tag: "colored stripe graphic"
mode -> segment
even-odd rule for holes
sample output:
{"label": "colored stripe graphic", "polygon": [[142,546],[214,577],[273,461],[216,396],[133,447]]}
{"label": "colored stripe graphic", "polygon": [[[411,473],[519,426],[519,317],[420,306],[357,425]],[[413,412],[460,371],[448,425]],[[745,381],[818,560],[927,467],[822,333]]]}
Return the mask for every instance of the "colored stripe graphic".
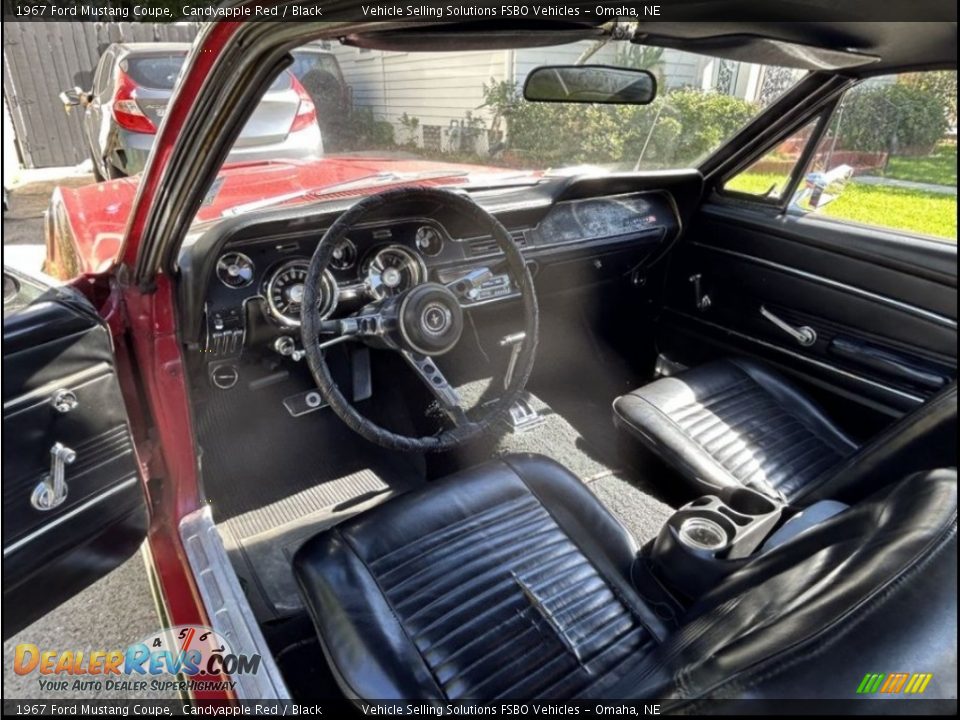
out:
{"label": "colored stripe graphic", "polygon": [[924,692],[933,675],[930,673],[920,673],[912,676],[904,691],[905,694],[919,694]]}
{"label": "colored stripe graphic", "polygon": [[877,693],[890,694],[910,694],[914,695],[923,693],[932,679],[933,673],[893,673],[889,674],[881,673],[867,673],[863,678],[856,691],[857,694],[873,694]]}
{"label": "colored stripe graphic", "polygon": [[885,677],[885,674],[867,673],[861,683],[857,690],[857,694],[871,694],[877,692],[881,683]]}

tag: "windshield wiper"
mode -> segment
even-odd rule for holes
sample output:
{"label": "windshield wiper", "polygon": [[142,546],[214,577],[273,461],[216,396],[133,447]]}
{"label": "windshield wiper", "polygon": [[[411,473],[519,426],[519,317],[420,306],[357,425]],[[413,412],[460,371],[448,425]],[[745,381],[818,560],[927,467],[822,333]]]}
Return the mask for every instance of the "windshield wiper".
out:
{"label": "windshield wiper", "polygon": [[228,208],[221,213],[222,217],[233,216],[307,197],[321,198],[326,195],[353,189],[360,189],[395,183],[400,183],[461,177],[469,175],[467,171],[450,172],[446,171],[429,172],[408,174],[398,173],[377,173],[329,185],[318,186],[278,196],[274,196]]}

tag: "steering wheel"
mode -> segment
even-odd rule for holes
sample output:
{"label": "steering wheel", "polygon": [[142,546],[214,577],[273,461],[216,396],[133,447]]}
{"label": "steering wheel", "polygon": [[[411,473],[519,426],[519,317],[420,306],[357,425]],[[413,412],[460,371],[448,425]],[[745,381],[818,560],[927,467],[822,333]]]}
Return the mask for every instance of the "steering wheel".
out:
{"label": "steering wheel", "polygon": [[[493,427],[517,400],[532,371],[538,338],[539,316],[532,278],[516,244],[502,223],[467,196],[443,189],[415,187],[389,190],[364,198],[339,217],[324,234],[311,259],[304,287],[301,334],[306,359],[321,396],[347,425],[367,440],[390,449],[419,452],[448,450],[461,445]],[[366,218],[393,204],[408,204],[412,202],[432,205],[452,212],[467,220],[479,235],[491,235],[504,253],[505,268],[521,294],[524,331],[505,392],[491,405],[475,409],[469,419],[456,389],[448,383],[435,359],[453,349],[465,328],[463,298],[493,275],[489,268],[478,269],[446,285],[428,281],[369,304],[353,315],[339,320],[324,320],[321,315],[320,296],[324,275],[335,248]],[[344,396],[331,375],[323,349],[345,341],[357,341],[398,352],[430,391],[444,412],[449,424],[435,434],[421,437],[398,434],[380,426],[360,414]]]}

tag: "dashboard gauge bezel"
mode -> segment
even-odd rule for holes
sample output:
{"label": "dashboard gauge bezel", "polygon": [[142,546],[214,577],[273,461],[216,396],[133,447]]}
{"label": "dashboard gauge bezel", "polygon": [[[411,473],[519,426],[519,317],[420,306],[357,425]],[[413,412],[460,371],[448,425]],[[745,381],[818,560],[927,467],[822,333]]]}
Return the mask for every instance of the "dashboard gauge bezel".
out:
{"label": "dashboard gauge bezel", "polygon": [[392,252],[404,255],[416,270],[416,276],[411,283],[409,288],[390,288],[397,294],[428,281],[428,272],[426,264],[420,253],[404,245],[395,243],[373,247],[367,254],[362,262],[360,275],[367,289],[368,294],[375,300],[381,300],[388,296],[370,282],[370,268],[383,253]]}
{"label": "dashboard gauge bezel", "polygon": [[[278,279],[285,273],[294,268],[299,267],[305,272],[309,267],[309,258],[295,258],[283,262],[275,266],[269,271],[268,278],[264,285],[263,294],[267,305],[268,317],[286,327],[298,329],[301,325],[301,317],[292,318],[277,307],[273,297],[273,290]],[[333,274],[328,269],[324,271],[322,283],[322,295],[324,302],[321,312],[321,319],[327,319],[336,310],[339,300],[339,287]]]}
{"label": "dashboard gauge bezel", "polygon": [[[228,251],[219,256],[216,262],[215,269],[215,275],[222,285],[232,290],[240,290],[248,287],[254,282],[256,274],[256,266],[248,255],[244,253],[236,251]],[[243,284],[237,285],[230,284],[222,275],[221,272],[225,272],[228,264],[225,259],[232,256],[235,256],[245,262],[250,267],[250,277]]]}
{"label": "dashboard gauge bezel", "polygon": [[[359,257],[359,252],[355,243],[349,238],[344,238],[337,246],[331,254],[329,264],[330,269],[337,272],[346,272],[356,268]],[[348,263],[341,266],[336,265],[337,259],[334,254],[337,248],[343,246],[348,246],[351,250],[352,254],[352,258]]]}
{"label": "dashboard gauge bezel", "polygon": [[[429,257],[437,257],[442,253],[445,246],[446,239],[442,230],[437,226],[430,224],[420,224],[414,232],[413,242],[418,252],[424,256]],[[422,231],[427,231],[431,233],[438,239],[439,243],[435,250],[430,251],[421,244],[420,236]]]}

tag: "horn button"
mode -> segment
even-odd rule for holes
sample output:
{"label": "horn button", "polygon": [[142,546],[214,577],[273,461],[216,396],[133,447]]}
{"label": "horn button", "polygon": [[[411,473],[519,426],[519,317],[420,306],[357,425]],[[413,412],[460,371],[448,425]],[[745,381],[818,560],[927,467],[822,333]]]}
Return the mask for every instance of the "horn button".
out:
{"label": "horn button", "polygon": [[464,326],[462,309],[456,296],[444,286],[434,283],[424,283],[410,290],[404,297],[399,310],[399,325],[403,343],[412,351],[427,355],[437,355],[445,353],[454,347],[460,338]]}

